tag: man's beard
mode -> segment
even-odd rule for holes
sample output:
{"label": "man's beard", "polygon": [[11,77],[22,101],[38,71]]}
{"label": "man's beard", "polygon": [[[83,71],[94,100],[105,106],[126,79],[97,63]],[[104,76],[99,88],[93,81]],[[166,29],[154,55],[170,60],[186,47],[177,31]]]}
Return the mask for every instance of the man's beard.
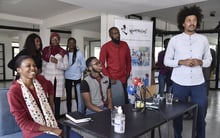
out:
{"label": "man's beard", "polygon": [[187,30],[190,32],[195,32],[196,28],[196,26],[194,25],[190,25],[190,28]]}
{"label": "man's beard", "polygon": [[112,37],[112,40],[114,43],[119,44],[120,43],[120,39],[113,39]]}
{"label": "man's beard", "polygon": [[92,71],[96,73],[100,73],[101,71],[94,68],[92,68]]}

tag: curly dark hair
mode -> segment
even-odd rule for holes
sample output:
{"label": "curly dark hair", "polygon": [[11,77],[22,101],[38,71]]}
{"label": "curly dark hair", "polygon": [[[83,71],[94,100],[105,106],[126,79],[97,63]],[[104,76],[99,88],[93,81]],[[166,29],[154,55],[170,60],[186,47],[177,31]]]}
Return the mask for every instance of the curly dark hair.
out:
{"label": "curly dark hair", "polygon": [[191,15],[195,15],[197,18],[197,28],[200,28],[201,24],[201,22],[204,16],[203,16],[201,8],[195,5],[188,7],[184,6],[179,12],[177,15],[177,19],[178,27],[180,30],[184,30],[183,24],[185,20],[186,17]]}

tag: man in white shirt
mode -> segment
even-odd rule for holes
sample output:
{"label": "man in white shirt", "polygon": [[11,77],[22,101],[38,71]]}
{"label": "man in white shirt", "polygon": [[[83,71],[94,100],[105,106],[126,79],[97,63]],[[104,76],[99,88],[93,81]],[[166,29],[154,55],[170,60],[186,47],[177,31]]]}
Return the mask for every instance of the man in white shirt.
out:
{"label": "man in white shirt", "polygon": [[[197,128],[196,133],[196,138],[205,138],[205,120],[207,109],[208,102],[206,91],[206,87],[205,81],[203,76],[202,67],[209,67],[211,63],[212,59],[210,52],[209,44],[207,38],[204,36],[196,33],[196,28],[200,27],[201,19],[202,21],[203,16],[199,7],[195,6],[185,7],[181,9],[177,16],[178,28],[184,32],[171,38],[169,42],[167,50],[165,55],[164,62],[165,65],[174,68],[172,73],[171,78],[173,82],[173,91],[174,97],[176,97],[181,101],[187,102],[189,96],[192,102],[198,104]],[[174,128],[175,138],[182,138],[182,121],[183,123],[182,116],[174,120],[173,124]]]}

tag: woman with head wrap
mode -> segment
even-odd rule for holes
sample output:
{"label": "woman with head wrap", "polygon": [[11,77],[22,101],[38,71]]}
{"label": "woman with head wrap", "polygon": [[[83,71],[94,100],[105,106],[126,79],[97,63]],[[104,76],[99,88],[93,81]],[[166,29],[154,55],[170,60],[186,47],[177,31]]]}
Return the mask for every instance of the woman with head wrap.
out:
{"label": "woman with head wrap", "polygon": [[66,52],[63,48],[61,48],[59,44],[60,42],[60,37],[58,33],[52,33],[50,39],[50,45],[44,48],[42,52],[43,65],[42,68],[42,73],[45,77],[45,78],[49,80],[53,83],[55,91],[54,97],[55,109],[55,117],[58,118],[59,118],[60,112],[60,97],[62,97],[64,93],[64,81],[65,83],[64,75],[64,71],[67,69],[68,65],[68,60]]}

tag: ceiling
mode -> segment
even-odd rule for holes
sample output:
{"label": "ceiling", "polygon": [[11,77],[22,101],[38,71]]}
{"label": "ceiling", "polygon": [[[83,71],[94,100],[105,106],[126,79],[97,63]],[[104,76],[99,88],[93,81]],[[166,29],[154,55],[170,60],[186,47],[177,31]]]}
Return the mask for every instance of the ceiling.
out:
{"label": "ceiling", "polygon": [[[210,29],[215,28],[220,20],[220,0],[207,0],[209,1],[203,0],[107,0],[109,1],[104,0],[100,1],[101,0],[0,0],[0,25],[12,25],[17,21],[14,19],[10,20],[6,20],[1,18],[1,14],[10,17],[11,15],[15,16],[19,18],[25,17],[34,19],[39,20],[44,20],[51,17],[68,12],[83,8],[97,11],[101,13],[106,13],[123,16],[131,14],[136,14],[141,16],[156,17],[163,20],[171,23],[176,24],[176,14],[180,7],[179,5],[185,5],[193,3],[197,3],[197,5],[201,7],[205,16],[203,26],[201,26],[205,29]],[[78,23],[70,23],[67,25],[61,27],[60,29],[70,30],[72,27],[82,29],[95,31],[100,32],[100,17],[95,19],[82,22]],[[211,11],[215,11],[215,17],[211,17],[210,14]],[[28,27],[34,25],[30,24],[20,23],[20,20],[18,24],[23,24]],[[53,29],[59,29],[58,27]]]}

